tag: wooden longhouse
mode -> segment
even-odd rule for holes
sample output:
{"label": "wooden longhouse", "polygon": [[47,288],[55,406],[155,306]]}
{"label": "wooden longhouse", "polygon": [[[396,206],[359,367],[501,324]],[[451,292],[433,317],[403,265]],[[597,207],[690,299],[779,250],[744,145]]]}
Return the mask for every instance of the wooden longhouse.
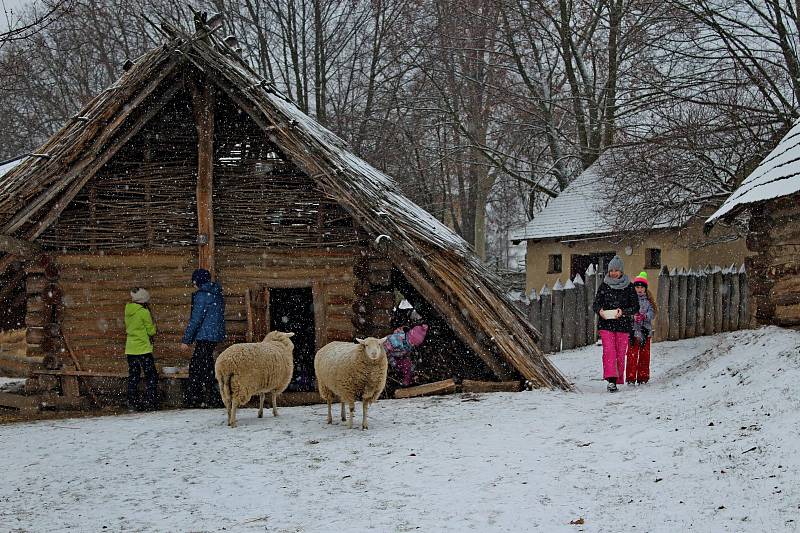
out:
{"label": "wooden longhouse", "polygon": [[[11,279],[24,289],[29,362],[42,361],[53,375],[118,377],[125,372],[123,307],[133,286],[148,287],[159,331],[155,351],[159,366],[186,366],[189,355],[179,352],[180,337],[189,313],[191,270],[204,266],[221,282],[226,296],[227,343],[259,338],[271,329],[295,330],[297,388],[309,390],[314,351],[329,341],[389,333],[396,290],[402,293],[433,327],[420,369],[429,381],[457,376],[493,381],[526,380],[536,387],[571,388],[535,346],[537,333],[501,292],[497,281],[459,236],[401,194],[393,180],[348,151],[343,141],[302,112],[253,71],[205,25],[192,36],[164,24],[167,42],[127,65],[121,79],[100,94],[36,152],[0,179],[0,271],[17,268]],[[38,377],[49,376],[37,365]]]}
{"label": "wooden longhouse", "polygon": [[797,122],[770,153],[706,222],[707,229],[721,220],[729,221],[744,215],[748,222],[747,246],[755,255],[746,259],[745,264],[749,274],[750,297],[757,321],[762,324],[770,324],[795,328],[800,327],[800,122]]}

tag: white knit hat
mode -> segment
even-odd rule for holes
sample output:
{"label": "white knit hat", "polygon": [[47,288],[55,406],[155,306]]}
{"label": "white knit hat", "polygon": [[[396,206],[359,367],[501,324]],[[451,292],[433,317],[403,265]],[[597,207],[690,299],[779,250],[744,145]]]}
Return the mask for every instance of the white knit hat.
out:
{"label": "white knit hat", "polygon": [[150,298],[149,292],[143,288],[136,288],[130,292],[131,298],[134,303],[145,304],[149,302]]}

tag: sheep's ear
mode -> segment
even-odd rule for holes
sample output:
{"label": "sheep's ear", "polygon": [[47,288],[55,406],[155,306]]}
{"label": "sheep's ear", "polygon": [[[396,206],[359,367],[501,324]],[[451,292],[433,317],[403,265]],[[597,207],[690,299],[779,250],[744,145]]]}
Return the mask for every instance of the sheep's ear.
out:
{"label": "sheep's ear", "polygon": [[363,345],[366,344],[366,340],[365,339],[355,338],[356,342]]}
{"label": "sheep's ear", "polygon": [[388,337],[389,336],[386,336],[380,339],[379,340],[381,344],[385,343],[387,341]]}
{"label": "sheep's ear", "polygon": [[288,332],[284,334],[287,336],[285,337],[290,338],[292,337],[296,334],[293,332]]}

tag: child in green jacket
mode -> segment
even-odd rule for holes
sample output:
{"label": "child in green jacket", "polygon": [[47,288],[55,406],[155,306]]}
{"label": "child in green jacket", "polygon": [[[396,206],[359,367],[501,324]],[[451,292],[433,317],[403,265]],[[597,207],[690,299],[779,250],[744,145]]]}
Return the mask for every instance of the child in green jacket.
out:
{"label": "child in green jacket", "polygon": [[[132,301],[125,305],[125,323],[127,336],[125,351],[129,367],[127,387],[127,401],[129,410],[154,410],[158,409],[157,382],[158,378],[154,362],[152,338],[155,334],[156,330],[149,307],[150,296],[147,290],[137,287],[130,292]],[[143,373],[146,387],[144,397],[140,399],[138,392],[140,373]]]}

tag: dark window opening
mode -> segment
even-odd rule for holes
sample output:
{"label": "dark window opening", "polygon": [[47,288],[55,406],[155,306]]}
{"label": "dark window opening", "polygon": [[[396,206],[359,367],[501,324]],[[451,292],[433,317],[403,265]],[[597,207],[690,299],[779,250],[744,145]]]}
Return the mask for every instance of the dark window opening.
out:
{"label": "dark window opening", "polygon": [[303,288],[269,288],[269,315],[270,319],[269,330],[274,330],[296,333],[291,339],[294,345],[294,370],[292,380],[287,390],[292,391],[312,391],[316,388],[313,363],[316,351],[315,347],[315,331],[313,297],[311,287]]}
{"label": "dark window opening", "polygon": [[571,267],[570,276],[573,280],[576,274],[580,274],[582,280],[586,275],[586,271],[590,265],[594,265],[597,273],[606,273],[608,263],[616,254],[616,252],[598,252],[600,253],[582,255],[574,253],[571,257]]}
{"label": "dark window opening", "polygon": [[548,273],[562,273],[562,254],[553,254],[549,255],[548,262]]}
{"label": "dark window opening", "polygon": [[647,248],[646,251],[646,261],[645,268],[650,269],[661,269],[661,250],[656,248]]}

